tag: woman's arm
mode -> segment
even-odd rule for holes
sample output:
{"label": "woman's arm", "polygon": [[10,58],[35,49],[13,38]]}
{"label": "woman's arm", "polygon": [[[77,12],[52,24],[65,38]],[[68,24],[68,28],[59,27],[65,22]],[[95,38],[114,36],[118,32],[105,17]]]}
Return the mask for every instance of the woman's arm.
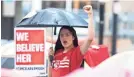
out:
{"label": "woman's arm", "polygon": [[81,46],[80,49],[82,54],[84,55],[88,49],[90,45],[93,40],[95,35],[93,21],[93,15],[92,6],[90,5],[86,5],[85,7],[84,5],[84,10],[87,14],[88,12],[88,37],[87,38]]}

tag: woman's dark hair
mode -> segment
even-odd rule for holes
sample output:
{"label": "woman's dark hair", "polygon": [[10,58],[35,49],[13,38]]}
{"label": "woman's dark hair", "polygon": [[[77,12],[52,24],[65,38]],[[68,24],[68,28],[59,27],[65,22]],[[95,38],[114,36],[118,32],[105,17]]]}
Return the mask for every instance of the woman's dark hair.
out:
{"label": "woman's dark hair", "polygon": [[60,34],[62,29],[68,29],[71,33],[74,38],[73,43],[74,47],[77,47],[78,45],[78,40],[75,29],[73,27],[69,26],[62,26],[58,35],[58,38],[56,42],[55,48],[55,52],[56,54],[59,49],[64,49],[64,48],[61,43],[60,38]]}

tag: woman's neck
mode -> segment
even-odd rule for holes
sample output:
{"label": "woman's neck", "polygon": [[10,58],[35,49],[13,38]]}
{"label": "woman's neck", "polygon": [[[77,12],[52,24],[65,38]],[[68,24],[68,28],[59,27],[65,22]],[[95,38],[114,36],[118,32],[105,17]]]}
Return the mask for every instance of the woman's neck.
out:
{"label": "woman's neck", "polygon": [[70,49],[74,48],[74,45],[70,45],[69,47],[65,47],[63,53],[65,53],[69,51]]}

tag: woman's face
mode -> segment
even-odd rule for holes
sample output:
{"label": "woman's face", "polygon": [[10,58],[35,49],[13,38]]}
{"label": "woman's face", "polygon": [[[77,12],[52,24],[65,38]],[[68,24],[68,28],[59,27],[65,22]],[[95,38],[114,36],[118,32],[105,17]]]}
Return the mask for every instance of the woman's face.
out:
{"label": "woman's face", "polygon": [[71,32],[67,29],[62,29],[60,33],[60,40],[64,48],[66,48],[72,45],[73,45],[73,43],[74,37],[73,37]]}

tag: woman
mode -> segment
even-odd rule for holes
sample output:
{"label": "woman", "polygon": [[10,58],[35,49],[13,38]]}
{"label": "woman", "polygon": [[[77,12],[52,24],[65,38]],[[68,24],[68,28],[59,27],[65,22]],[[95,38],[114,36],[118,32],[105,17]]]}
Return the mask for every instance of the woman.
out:
{"label": "woman", "polygon": [[84,5],[84,10],[87,14],[88,12],[88,17],[90,17],[89,19],[90,27],[88,24],[88,31],[91,31],[89,32],[88,32],[88,36],[84,43],[80,46],[78,45],[78,41],[77,37],[76,32],[73,27],[67,26],[63,26],[60,30],[56,44],[55,48],[55,52],[54,53],[51,47],[50,51],[50,55],[54,55],[52,56],[54,57],[50,56],[50,61],[52,61],[51,65],[50,69],[51,67],[50,73],[49,71],[50,77],[59,77],[64,76],[69,73],[80,67],[81,64],[83,59],[83,55],[85,54],[88,49],[90,45],[93,40],[94,36],[93,22],[93,18],[92,7],[91,5],[86,5],[85,7]]}

